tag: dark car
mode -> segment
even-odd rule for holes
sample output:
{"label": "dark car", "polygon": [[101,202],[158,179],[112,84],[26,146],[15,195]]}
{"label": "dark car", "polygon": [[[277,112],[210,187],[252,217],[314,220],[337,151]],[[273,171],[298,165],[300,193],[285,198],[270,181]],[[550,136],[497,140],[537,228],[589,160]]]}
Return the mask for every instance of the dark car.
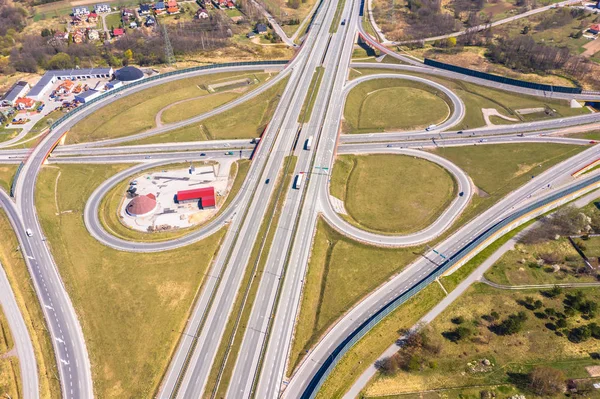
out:
{"label": "dark car", "polygon": [[458,134],[463,134],[463,131],[461,130],[456,133]]}
{"label": "dark car", "polygon": [[460,197],[461,195],[461,198],[464,194],[465,193],[461,191],[459,194]]}
{"label": "dark car", "polygon": [[206,156],[206,153],[201,153],[200,156]]}
{"label": "dark car", "polygon": [[265,184],[269,184],[270,180],[270,178],[267,178],[265,182]]}

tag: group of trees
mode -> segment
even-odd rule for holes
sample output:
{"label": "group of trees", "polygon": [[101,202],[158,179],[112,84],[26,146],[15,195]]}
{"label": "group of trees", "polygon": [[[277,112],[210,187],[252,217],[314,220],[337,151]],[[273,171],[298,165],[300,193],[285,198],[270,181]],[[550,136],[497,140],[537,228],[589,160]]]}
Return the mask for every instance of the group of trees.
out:
{"label": "group of trees", "polygon": [[546,71],[559,69],[565,66],[571,57],[570,50],[566,47],[557,47],[536,42],[531,36],[520,36],[514,37],[507,36],[495,41],[488,46],[486,56],[492,61],[506,66],[512,69],[516,69],[525,72]]}
{"label": "group of trees", "polygon": [[592,232],[600,232],[600,216],[597,211],[588,215],[581,212],[583,211],[571,206],[567,206],[541,219],[540,224],[536,227],[530,230],[520,238],[520,242],[527,244],[535,244],[554,239],[557,236],[566,236],[580,234],[587,231],[588,229]]}
{"label": "group of trees", "polygon": [[525,312],[521,311],[517,313],[509,315],[508,317],[501,322],[494,325],[490,328],[493,332],[499,335],[513,335],[521,331],[524,325],[528,318]]}
{"label": "group of trees", "polygon": [[427,368],[436,368],[436,362],[429,359],[432,357],[439,354],[441,350],[441,344],[432,338],[428,330],[418,331],[409,332],[401,345],[401,349],[392,356],[377,362],[376,366],[384,375],[395,375],[399,370],[410,371],[418,371]]}

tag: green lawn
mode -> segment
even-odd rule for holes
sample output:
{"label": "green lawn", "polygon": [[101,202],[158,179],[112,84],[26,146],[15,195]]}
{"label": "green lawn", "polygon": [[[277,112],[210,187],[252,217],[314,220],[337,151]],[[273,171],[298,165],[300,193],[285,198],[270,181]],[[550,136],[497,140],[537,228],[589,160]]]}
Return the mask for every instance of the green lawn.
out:
{"label": "green lawn", "polygon": [[5,190],[6,193],[10,193],[10,188],[15,174],[18,167],[18,165],[14,164],[5,164],[0,166],[0,187]]}
{"label": "green lawn", "polygon": [[[101,108],[78,123],[70,130],[66,140],[67,144],[94,141],[125,136],[142,132],[155,126],[155,118],[159,111],[170,104],[180,101],[208,95],[206,85],[228,79],[233,80],[242,76],[249,75],[232,72],[193,77],[166,83],[120,98]],[[175,106],[175,110],[168,112],[167,117],[173,120],[181,120],[182,115],[197,115],[206,110],[212,109],[227,100],[227,96],[214,96],[217,105],[211,106],[212,96],[208,96],[200,101],[203,105],[199,112],[185,103],[181,105],[182,111],[176,109],[180,106]],[[200,107],[199,103],[195,102],[194,107]],[[241,96],[240,92],[235,97]]]}
{"label": "green lawn", "polygon": [[254,138],[260,136],[270,121],[274,113],[287,82],[288,77],[254,98],[232,109],[209,118],[200,123],[187,126],[147,138],[124,143],[123,145],[129,145],[210,140],[227,139]]}
{"label": "green lawn", "polygon": [[[593,338],[581,343],[571,343],[567,337],[570,329],[593,321],[598,322],[600,317],[596,316],[584,321],[579,313],[567,317],[567,328],[556,328],[557,317],[549,317],[544,313],[546,309],[553,309],[557,312],[565,312],[563,302],[567,293],[575,294],[576,290],[567,290],[559,297],[547,298],[538,291],[520,292],[497,290],[483,284],[475,284],[437,318],[433,322],[428,333],[432,341],[440,345],[440,353],[430,357],[432,362],[418,371],[401,371],[393,377],[377,376],[365,390],[366,397],[451,388],[475,388],[494,391],[502,397],[508,397],[496,385],[510,385],[512,389],[526,393],[528,397],[538,397],[527,390],[523,380],[534,366],[545,365],[560,369],[565,373],[567,378],[585,378],[589,376],[584,367],[592,365],[600,365],[600,360],[593,360],[590,354],[600,349],[600,341]],[[526,320],[521,332],[511,335],[496,335],[492,325],[520,311],[525,311]],[[457,329],[457,324],[451,320],[460,317],[466,320],[460,325],[472,330],[472,336],[454,343],[441,334]],[[541,301],[540,310],[529,310],[520,303],[527,295]],[[488,359],[492,365],[482,371],[474,371],[469,367],[468,362],[479,362],[483,359]],[[588,298],[596,302],[600,299],[600,293],[594,289],[582,290]],[[496,321],[486,319],[493,311],[498,313]],[[555,333],[555,329],[559,331],[560,336]]]}
{"label": "green lawn", "polygon": [[[131,229],[121,222],[120,217],[120,205],[125,197],[129,183],[135,176],[129,176],[109,190],[102,200],[99,209],[99,218],[104,228],[112,234],[118,237],[128,240],[152,242],[150,241],[162,241],[174,239],[188,234],[192,231],[207,223],[202,223],[196,226],[168,231],[161,231],[149,233]],[[225,199],[222,196],[217,198],[219,209],[217,215],[223,212],[238,192],[246,176],[250,166],[250,160],[240,160],[233,163],[230,173],[231,190]],[[171,170],[189,167],[189,163],[182,163],[174,165],[162,166],[147,170],[141,176],[157,170]]]}
{"label": "green lawn", "polygon": [[106,25],[106,27],[110,30],[121,27],[122,23],[121,20],[121,16],[119,12],[116,13],[107,15],[105,19]]}
{"label": "green lawn", "polygon": [[[10,283],[21,313],[28,329],[36,358],[39,380],[40,398],[60,398],[60,384],[57,378],[58,372],[52,344],[38,298],[31,282],[31,277],[20,250],[20,245],[5,212],[1,209],[0,214],[0,261]],[[4,377],[9,377],[9,371],[19,373],[18,361],[9,366],[8,359],[0,360],[0,388]],[[22,397],[9,390],[9,394],[14,398]],[[2,352],[0,347],[0,359]]]}
{"label": "green lawn", "polygon": [[14,343],[8,322],[0,306],[0,391],[7,397],[18,397],[19,393],[22,389],[22,385],[19,366],[19,360],[16,354],[10,355],[8,352],[14,349]]}
{"label": "green lawn", "polygon": [[454,179],[445,169],[436,164],[423,159],[401,155],[382,154],[358,156],[354,155],[344,155],[337,158],[331,179],[331,194],[344,201],[350,221],[362,228],[378,232],[403,234],[418,231],[430,225],[448,206],[454,197],[456,190]]}
{"label": "green lawn", "polygon": [[47,167],[42,170],[37,183],[36,204],[40,221],[67,290],[81,322],[92,367],[95,397],[149,397],[154,395],[185,324],[194,298],[225,233],[224,229],[200,242],[172,251],[143,254],[115,251],[104,246],[91,237],[85,228],[82,215],[85,203],[93,190],[104,180],[127,167],[126,165],[65,165],[59,167]]}
{"label": "green lawn", "polygon": [[479,190],[479,194],[474,195],[469,205],[460,217],[458,225],[481,213],[507,194],[530,180],[532,176],[538,175],[550,167],[586,149],[586,146],[540,143],[530,143],[526,144],[502,144],[436,148],[433,152],[448,159],[463,169],[471,178]]}
{"label": "green lawn", "polygon": [[347,98],[344,111],[344,133],[359,133],[392,130],[410,130],[424,128],[431,124],[436,124],[444,121],[450,115],[450,108],[444,94],[429,86],[412,81],[396,79],[378,79],[361,83],[350,91]]}
{"label": "green lawn", "polygon": [[[579,282],[593,282],[597,281],[595,274],[593,275],[577,273],[577,270],[584,266],[583,262],[578,254],[566,238],[534,244],[516,244],[516,248],[504,254],[485,275],[488,280],[501,284],[510,285],[547,284]],[[550,265],[537,262],[541,260],[540,256],[547,253],[556,254],[560,260],[556,263],[561,267],[561,271],[554,271]],[[586,247],[589,241],[585,241]]]}
{"label": "green lawn", "polygon": [[303,123],[309,121],[311,117],[312,112],[319,88],[324,74],[324,68],[320,66],[316,68],[311,81],[308,92],[298,117],[298,122]]}
{"label": "green lawn", "polygon": [[351,240],[335,231],[323,221],[319,220],[306,277],[300,312],[291,351],[289,372],[296,367],[306,351],[313,346],[324,332],[355,303],[402,269],[415,259],[422,249],[413,247],[393,249],[370,246]]}
{"label": "green lawn", "polygon": [[9,140],[17,136],[21,131],[21,129],[8,129],[4,127],[0,127],[0,142],[4,142]]}

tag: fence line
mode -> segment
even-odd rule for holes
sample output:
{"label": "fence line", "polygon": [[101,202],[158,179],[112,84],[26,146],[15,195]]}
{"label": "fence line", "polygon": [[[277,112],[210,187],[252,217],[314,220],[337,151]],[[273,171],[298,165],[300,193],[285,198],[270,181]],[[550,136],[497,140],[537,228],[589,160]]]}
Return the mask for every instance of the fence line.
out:
{"label": "fence line", "polygon": [[543,91],[576,94],[582,94],[582,89],[580,88],[542,84],[530,82],[501,76],[487,73],[453,65],[444,63],[430,59],[425,58],[423,64],[459,73],[466,75],[510,85]]}

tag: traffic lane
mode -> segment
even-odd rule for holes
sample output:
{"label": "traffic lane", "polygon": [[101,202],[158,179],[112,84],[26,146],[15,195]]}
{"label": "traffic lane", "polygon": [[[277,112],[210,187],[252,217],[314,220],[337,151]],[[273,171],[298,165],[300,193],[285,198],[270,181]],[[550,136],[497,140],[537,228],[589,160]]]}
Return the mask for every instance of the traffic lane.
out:
{"label": "traffic lane", "polygon": [[440,139],[447,137],[488,136],[514,134],[516,135],[525,134],[551,135],[559,133],[565,128],[590,124],[595,124],[600,121],[600,113],[589,114],[549,120],[526,123],[479,128],[470,130],[458,131],[439,132],[431,133],[427,131],[416,131],[375,133],[347,134],[341,135],[341,141],[346,143],[353,142],[401,140],[409,140]]}
{"label": "traffic lane", "polygon": [[[213,150],[218,149],[228,150],[253,148],[256,146],[255,139],[237,139],[235,140],[221,140],[199,141],[179,143],[165,143],[141,145],[125,145],[114,147],[94,147],[90,148],[84,147],[74,147],[70,145],[63,146],[59,146],[53,151],[53,155],[103,155],[139,153],[147,153],[173,151]],[[20,150],[21,154],[27,153],[27,150]],[[4,152],[0,150],[0,155]]]}
{"label": "traffic lane", "polygon": [[[41,242],[41,235],[36,236],[31,214],[24,212],[21,223],[12,223],[20,243],[23,255],[31,276],[51,335],[51,339],[57,359],[57,366],[65,378],[61,380],[61,386],[64,393],[64,397],[71,398],[89,397],[89,395],[82,395],[81,385],[72,375],[78,375],[79,371],[77,363],[71,365],[70,356],[74,353],[72,349],[71,329],[69,320],[63,318],[61,313],[56,311],[56,307],[64,308],[69,305],[64,302],[65,291],[63,286],[57,286],[51,275],[56,270],[49,270],[44,259],[46,255]],[[18,211],[6,194],[2,191],[1,198],[4,207],[14,221],[19,220]],[[24,231],[28,228],[34,231],[33,236],[29,237]]]}
{"label": "traffic lane", "polygon": [[243,159],[249,159],[254,151],[250,150],[236,150],[231,154],[226,154],[222,151],[207,151],[202,153],[186,152],[160,153],[152,153],[151,155],[137,154],[121,154],[115,155],[85,156],[55,157],[48,158],[48,163],[117,163],[140,162],[150,163],[167,161],[178,162],[196,162],[208,160]]}

